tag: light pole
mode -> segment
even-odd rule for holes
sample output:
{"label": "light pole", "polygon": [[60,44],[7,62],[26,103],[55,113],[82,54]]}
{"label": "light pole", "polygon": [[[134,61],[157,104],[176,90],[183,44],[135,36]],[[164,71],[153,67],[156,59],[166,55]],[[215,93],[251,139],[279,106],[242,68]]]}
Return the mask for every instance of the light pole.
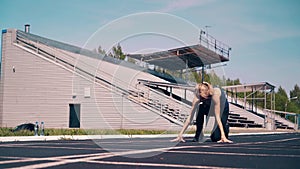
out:
{"label": "light pole", "polygon": [[[288,101],[286,101],[285,106],[285,112],[287,112],[287,108],[288,102],[292,101],[290,100],[295,100],[299,97],[296,96],[294,97],[288,98]],[[286,115],[288,114],[285,114],[285,118],[287,118]]]}
{"label": "light pole", "polygon": [[212,26],[207,25],[205,26],[205,30],[207,41],[207,48],[209,48],[209,38],[208,35],[209,37],[208,32],[208,28],[211,28]]}
{"label": "light pole", "polygon": [[297,96],[290,98],[290,100],[294,100],[298,98]]}
{"label": "light pole", "polygon": [[205,28],[206,33],[208,34],[208,28],[211,28],[213,26],[206,25]]}

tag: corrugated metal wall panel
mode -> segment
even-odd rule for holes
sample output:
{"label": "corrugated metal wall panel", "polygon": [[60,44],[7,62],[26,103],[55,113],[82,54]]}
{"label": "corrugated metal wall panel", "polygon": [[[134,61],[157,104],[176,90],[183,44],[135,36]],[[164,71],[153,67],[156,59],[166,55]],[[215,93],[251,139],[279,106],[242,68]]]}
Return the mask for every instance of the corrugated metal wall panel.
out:
{"label": "corrugated metal wall panel", "polygon": [[[21,123],[40,121],[38,122],[44,121],[46,126],[59,128],[62,127],[68,127],[68,115],[69,109],[68,105],[72,98],[72,91],[71,80],[72,74],[53,64],[45,61],[13,45],[9,41],[5,41],[8,51],[2,56],[6,59],[4,78],[3,111],[3,122],[2,126],[6,126],[13,127]],[[11,71],[13,66],[15,68],[15,72]]]}
{"label": "corrugated metal wall panel", "polygon": [[[21,123],[27,122],[44,121],[47,128],[68,128],[69,122],[69,104],[72,103],[81,105],[80,119],[82,128],[107,128],[112,129],[127,128],[150,129],[168,129],[176,126],[153,112],[137,104],[127,100],[127,98],[113,92],[111,86],[107,85],[103,86],[90,81],[40,57],[36,54],[30,53],[11,43],[11,40],[4,40],[5,46],[3,58],[5,64],[3,73],[4,77],[3,104],[2,126],[6,126],[13,127]],[[56,49],[51,49],[47,46],[39,44],[40,48],[51,51],[56,57],[67,58],[70,64],[74,64],[83,70],[93,75],[94,74],[106,80],[111,83],[127,90],[135,87],[138,78],[144,78],[155,81],[160,79],[149,74],[136,70],[80,55]],[[84,97],[85,89],[90,89],[90,97]],[[11,71],[13,66],[16,72]],[[7,38],[13,35],[7,34]]]}

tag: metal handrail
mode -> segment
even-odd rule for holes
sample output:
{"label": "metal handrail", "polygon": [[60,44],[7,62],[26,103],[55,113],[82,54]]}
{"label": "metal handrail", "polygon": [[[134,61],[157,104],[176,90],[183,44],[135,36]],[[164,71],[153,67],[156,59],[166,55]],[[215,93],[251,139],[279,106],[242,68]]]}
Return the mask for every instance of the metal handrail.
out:
{"label": "metal handrail", "polygon": [[[143,85],[142,87],[143,87],[147,88],[149,96],[148,99],[154,100],[158,100],[161,106],[160,108],[160,112],[161,114],[163,113],[162,106],[167,105],[171,108],[169,109],[178,110],[179,110],[179,116],[182,115],[186,116],[189,115],[191,107],[191,106],[177,100],[171,97],[164,95],[163,95],[157,91],[148,87]],[[139,90],[139,92],[143,92],[146,90]],[[184,119],[183,121],[180,122],[184,122]],[[182,106],[177,106],[180,105]]]}
{"label": "metal handrail", "polygon": [[229,58],[230,54],[231,47],[230,47],[224,43],[216,39],[212,36],[210,35],[206,32],[202,30],[200,32],[200,39],[199,37],[200,44],[215,52],[216,53],[228,58]]}
{"label": "metal handrail", "polygon": [[[292,112],[288,112],[280,111],[276,110],[264,109],[264,112],[266,116],[265,115],[265,120],[266,124],[268,122],[274,123],[275,125],[275,117],[277,117],[279,119],[283,119],[283,118],[277,114],[275,113],[284,114],[286,115],[286,114],[290,115],[295,116],[295,118],[294,129],[298,129],[298,122],[297,120],[298,114]],[[289,123],[294,123],[286,119],[283,120],[285,120],[291,122]]]}

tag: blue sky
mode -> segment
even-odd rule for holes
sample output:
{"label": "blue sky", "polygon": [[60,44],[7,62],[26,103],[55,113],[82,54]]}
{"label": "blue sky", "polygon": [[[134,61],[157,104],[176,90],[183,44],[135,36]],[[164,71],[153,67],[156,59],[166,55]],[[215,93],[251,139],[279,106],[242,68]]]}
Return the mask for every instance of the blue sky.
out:
{"label": "blue sky", "polygon": [[[135,38],[123,39],[119,39],[125,52],[130,53],[143,50],[143,47],[164,49],[176,47],[181,43],[187,44],[197,42],[198,37],[194,33],[195,28],[202,29],[206,26],[210,26],[207,31],[216,38],[232,47],[230,60],[224,68],[225,76],[232,79],[240,78],[242,83],[250,83],[266,81],[278,87],[281,86],[288,92],[293,89],[295,84],[300,84],[300,1],[294,0],[173,0],[130,0],[126,1],[106,0],[101,1],[95,0],[0,0],[0,28],[3,29],[9,28],[24,29],[24,24],[29,23],[31,26],[31,33],[52,39],[76,45],[81,47],[87,45],[92,36],[98,31],[99,34],[106,28],[129,16],[145,12],[164,13],[169,14],[171,19],[178,17],[177,20],[181,26],[173,25],[167,27],[168,21],[161,18],[154,18],[154,20],[149,22],[151,25],[147,27],[148,21],[141,24],[145,26],[143,29],[159,27],[161,29],[168,29],[172,32],[188,37],[182,41],[172,40],[169,38],[160,38],[159,42],[152,46],[147,36],[142,37],[137,34]],[[140,26],[125,28],[126,24],[118,25],[122,30],[135,31]],[[105,34],[107,37],[117,38],[116,32],[111,31]],[[157,42],[156,37],[151,35],[153,42]],[[184,28],[184,23],[189,26]],[[130,19],[137,21],[135,18]],[[190,39],[194,37],[194,41]],[[104,36],[102,33],[100,37]]]}

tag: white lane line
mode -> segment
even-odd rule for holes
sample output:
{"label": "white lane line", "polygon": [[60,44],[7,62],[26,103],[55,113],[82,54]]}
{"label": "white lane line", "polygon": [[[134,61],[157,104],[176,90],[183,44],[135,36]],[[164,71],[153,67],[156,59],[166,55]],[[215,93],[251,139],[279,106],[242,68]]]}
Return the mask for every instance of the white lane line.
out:
{"label": "white lane line", "polygon": [[28,157],[30,158],[24,157],[12,157],[6,156],[4,157],[0,156],[0,158],[9,159],[14,159],[12,160],[0,161],[0,165],[14,163],[28,162],[33,161],[39,161],[46,160],[48,159],[34,158]]}
{"label": "white lane line", "polygon": [[[84,158],[81,161],[99,159],[107,158],[117,156],[128,155],[133,154],[137,154],[148,153],[158,151],[166,151],[170,149],[192,148],[200,147],[199,146],[199,145],[196,146],[187,146],[173,147],[161,148],[142,150],[135,150],[116,152],[101,153],[91,154],[77,155],[61,156],[53,157],[37,158],[33,158],[19,157],[19,159],[18,160],[14,160],[0,161],[0,164],[18,163],[23,162],[38,161],[42,161],[46,160],[53,161],[61,160],[69,158],[73,158],[90,157],[88,158]],[[50,166],[62,165],[60,164],[62,163],[53,162],[48,162],[54,164]],[[78,162],[71,159],[72,160],[68,160],[69,163],[76,162]],[[11,157],[4,156],[0,156],[0,158],[9,158]],[[41,164],[37,165],[38,169]],[[33,146],[35,148],[39,146]],[[52,148],[56,148],[58,147],[54,147]],[[47,165],[44,166],[47,167]],[[18,157],[13,157],[16,158]],[[31,166],[34,167],[36,166]]]}
{"label": "white lane line", "polygon": [[42,142],[34,142],[26,143],[22,142],[16,143],[7,143],[1,144],[1,141],[0,143],[0,147],[5,146],[21,146],[19,145],[26,146],[41,145],[49,144],[47,145],[60,145],[64,144],[73,145],[95,145],[94,142],[89,142],[91,143],[87,142],[62,142],[64,141],[60,142],[44,141]]}
{"label": "white lane line", "polygon": [[18,163],[22,162],[39,161],[49,160],[51,161],[62,160],[70,158],[81,158],[95,156],[100,156],[110,154],[112,153],[96,153],[94,154],[90,154],[74,155],[61,156],[51,157],[34,158],[28,157],[14,157],[4,156],[0,156],[0,158],[4,158],[15,159],[17,160],[14,160],[0,161],[0,164]]}
{"label": "white lane line", "polygon": [[[173,151],[177,153],[181,153],[180,152],[184,153],[184,151],[176,151],[173,150],[180,149],[193,148],[206,147],[210,147],[227,146],[228,144],[220,144],[205,145],[197,144],[199,145],[191,146],[182,146],[176,147],[158,148],[143,150],[134,150],[130,151],[122,152],[102,153],[101,152],[99,156],[90,156],[86,158],[76,159],[66,159],[64,160],[60,158],[54,158],[48,157],[47,160],[53,161],[57,160],[61,160],[60,161],[44,163],[42,164],[37,164],[19,167],[20,168],[24,169],[29,168],[27,169],[36,168],[42,168],[56,166],[60,165],[65,164],[80,162],[87,162],[107,158],[118,156],[147,153],[156,152],[171,152]],[[268,141],[260,142],[240,143],[229,144],[229,145],[239,145],[258,144],[263,144],[268,143],[281,142],[295,140],[300,139],[300,138],[291,138],[289,139],[284,139]],[[250,154],[236,153],[234,154],[239,155],[248,155]],[[220,152],[219,153],[223,155],[228,155],[228,154]],[[296,155],[292,155],[289,157],[299,157]],[[257,156],[257,154],[251,154],[249,155],[253,155]],[[135,165],[137,163],[135,163],[131,165]],[[191,151],[187,151],[185,152],[189,152]],[[196,152],[194,153],[198,153],[200,152]],[[267,155],[262,154],[265,156]],[[216,152],[213,153],[216,154]]]}
{"label": "white lane line", "polygon": [[300,155],[295,155],[279,154],[261,154],[245,153],[234,153],[228,152],[230,153],[222,152],[208,152],[192,151],[175,151],[171,150],[171,151],[166,152],[169,153],[178,153],[191,154],[208,155],[223,155],[240,156],[252,156],[269,157],[296,157],[296,158],[300,157]]}
{"label": "white lane line", "polygon": [[203,146],[203,147],[207,147],[222,148],[228,148],[228,146],[234,147],[232,146],[247,145],[256,145],[263,144],[272,143],[283,142],[295,140],[300,140],[300,138],[298,137],[296,138],[283,139],[275,140],[266,141],[252,142],[248,142],[240,143],[236,142],[230,143],[220,143],[212,144],[207,146]]}
{"label": "white lane line", "polygon": [[[47,163],[37,164],[25,166],[18,167],[8,168],[11,169],[37,169],[41,168],[50,167],[62,165],[69,163],[68,160],[63,160],[59,161],[51,162]],[[71,160],[74,161],[76,160]]]}
{"label": "white lane line", "polygon": [[[292,147],[288,147],[279,148],[278,146],[276,147],[245,147],[241,146],[239,147],[230,147],[230,149],[238,149],[253,150],[260,150],[273,151],[288,151],[286,150],[291,151],[291,150],[294,151],[300,151]],[[210,147],[213,148],[221,148],[228,149],[228,147]],[[282,149],[284,148],[284,150]]]}
{"label": "white lane line", "polygon": [[[46,159],[50,161],[55,161],[53,162],[48,162],[40,164],[36,164],[19,167],[13,168],[14,169],[26,169],[39,168],[43,168],[52,167],[65,164],[81,162],[87,162],[92,160],[96,160],[113,157],[118,156],[130,155],[135,154],[139,154],[155,152],[163,152],[167,151],[171,149],[193,148],[199,147],[200,146],[182,146],[178,147],[175,147],[159,148],[143,150],[135,150],[123,152],[118,152],[104,153],[100,153],[99,156],[95,155],[89,156],[91,157],[76,159],[62,159],[62,157],[57,157],[53,158],[49,157]],[[46,160],[44,159],[46,158],[42,159],[42,160]],[[39,160],[40,162],[41,160],[41,159]]]}
{"label": "white lane line", "polygon": [[[86,162],[99,164],[116,165],[121,165],[138,166],[156,167],[164,167],[181,168],[193,168],[202,169],[206,168],[215,169],[228,169],[231,167],[226,167],[208,166],[190,165],[173,164],[161,163],[150,163],[132,162],[120,162],[102,161],[88,161]],[[234,169],[236,168],[232,168],[230,169]]]}
{"label": "white lane line", "polygon": [[1,146],[1,148],[14,148],[18,147],[25,148],[36,148],[40,149],[42,148],[46,149],[49,148],[60,149],[64,149],[79,150],[104,150],[99,147],[91,148],[86,147],[88,148],[74,147],[67,147],[47,146],[48,145],[42,146],[33,146],[35,145],[29,146],[25,146],[25,147],[21,145],[14,145],[16,146],[11,147],[13,146]]}
{"label": "white lane line", "polygon": [[[0,165],[14,163],[31,162],[29,161],[39,161],[48,160],[45,158],[27,158],[19,157],[19,160],[16,156],[14,159],[16,160],[12,160],[0,161]],[[0,157],[0,158],[4,158],[2,157]],[[9,158],[11,157],[6,157]]]}
{"label": "white lane line", "polygon": [[300,140],[300,138],[298,137],[294,138],[284,139],[275,140],[265,141],[258,142],[254,142],[240,143],[235,143],[231,145],[248,145],[259,144],[274,143],[279,142],[283,142],[295,140]]}

